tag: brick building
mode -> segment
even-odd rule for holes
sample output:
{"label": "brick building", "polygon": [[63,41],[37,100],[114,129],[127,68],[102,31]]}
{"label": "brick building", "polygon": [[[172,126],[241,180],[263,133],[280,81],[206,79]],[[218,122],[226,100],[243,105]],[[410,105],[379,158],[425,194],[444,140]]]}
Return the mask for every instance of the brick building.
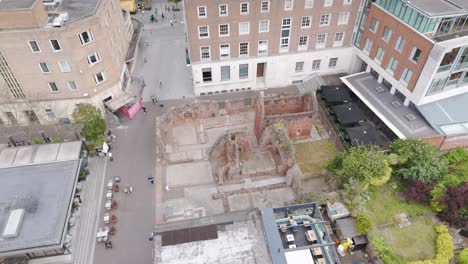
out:
{"label": "brick building", "polygon": [[0,125],[26,125],[34,123],[49,124],[68,121],[76,103],[90,102],[104,109],[103,102],[122,96],[130,76],[125,59],[133,31],[129,14],[121,11],[118,0],[103,1],[99,0],[2,0],[0,4],[0,75]]}
{"label": "brick building", "polygon": [[329,74],[355,71],[353,62],[352,41],[354,26],[360,6],[361,0],[287,0],[277,1],[267,0],[263,1],[233,0],[184,0],[184,7],[188,45],[188,52],[192,67],[195,95],[202,95],[285,86],[295,82],[299,82],[315,74]]}

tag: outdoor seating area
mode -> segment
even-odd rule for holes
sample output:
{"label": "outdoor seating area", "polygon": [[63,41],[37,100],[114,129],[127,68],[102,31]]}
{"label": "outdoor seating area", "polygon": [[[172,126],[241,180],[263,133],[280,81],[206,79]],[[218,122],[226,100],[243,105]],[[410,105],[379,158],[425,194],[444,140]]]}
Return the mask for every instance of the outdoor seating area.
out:
{"label": "outdoor seating area", "polygon": [[[330,229],[328,228],[316,203],[310,203],[277,208],[272,208],[262,209],[262,215],[269,242],[271,248],[279,245],[274,243],[280,243],[282,247],[278,252],[284,252],[285,262],[280,263],[340,263],[338,256],[335,250],[335,243],[330,236]],[[271,230],[274,226],[276,230]]]}
{"label": "outdoor seating area", "polygon": [[357,105],[357,101],[350,94],[347,87],[343,85],[324,85],[317,91],[319,100],[330,119],[336,127],[340,135],[344,142],[351,146],[362,145],[371,146],[373,145],[385,148],[388,144],[388,140],[384,135],[366,116],[363,110]]}

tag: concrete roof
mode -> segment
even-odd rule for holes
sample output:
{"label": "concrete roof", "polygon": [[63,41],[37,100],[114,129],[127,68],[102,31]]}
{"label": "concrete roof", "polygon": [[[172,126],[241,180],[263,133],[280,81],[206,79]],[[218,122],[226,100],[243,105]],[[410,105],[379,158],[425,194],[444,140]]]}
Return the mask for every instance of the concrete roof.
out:
{"label": "concrete roof", "polygon": [[69,16],[69,20],[65,22],[65,24],[77,21],[84,18],[91,16],[95,14],[102,0],[63,0],[61,4],[54,10],[57,12],[68,12]]}
{"label": "concrete roof", "polygon": [[0,168],[5,168],[25,165],[29,165],[53,162],[75,160],[79,159],[82,143],[81,141],[71,141],[73,142],[51,143],[47,144],[23,146],[14,148],[5,148],[0,150]]}
{"label": "concrete roof", "polygon": [[441,133],[443,133],[439,126],[448,124],[467,123],[468,121],[468,92],[460,95],[454,96],[431,103],[425,104],[417,107],[420,112],[433,127]]}
{"label": "concrete roof", "polygon": [[[369,73],[365,72],[340,78],[384,123],[400,138],[420,138],[438,134],[430,125],[419,112],[418,110],[413,107],[409,107],[403,106],[402,100],[395,95],[390,94],[389,90],[380,83]],[[410,121],[406,116],[411,115],[416,118]],[[394,107],[395,102],[400,104]]]}
{"label": "concrete roof", "polygon": [[42,248],[59,247],[61,246],[77,179],[80,161],[78,159],[66,161],[36,164],[4,168],[0,168],[0,226],[4,226],[9,214],[12,209],[25,209],[24,217],[19,229],[18,236],[11,238],[0,238],[0,255],[9,255],[24,251],[28,252]]}
{"label": "concrete roof", "polygon": [[36,0],[1,0],[0,3],[0,10],[13,9],[22,9],[31,8],[36,1]]}
{"label": "concrete roof", "polygon": [[430,16],[435,16],[456,15],[461,14],[468,13],[468,4],[466,0],[449,0],[451,1],[445,0],[412,0],[406,2],[410,5]]}

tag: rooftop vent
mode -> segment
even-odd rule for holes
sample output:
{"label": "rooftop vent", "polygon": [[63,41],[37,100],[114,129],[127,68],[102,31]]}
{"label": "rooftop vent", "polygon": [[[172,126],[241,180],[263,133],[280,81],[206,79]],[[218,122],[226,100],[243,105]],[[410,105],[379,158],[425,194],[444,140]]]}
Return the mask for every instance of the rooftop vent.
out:
{"label": "rooftop vent", "polygon": [[59,14],[53,21],[53,24],[51,24],[55,27],[59,27],[63,26],[64,22],[68,20],[69,18],[69,16],[67,12]]}
{"label": "rooftop vent", "polygon": [[394,101],[391,103],[393,107],[398,108],[396,107],[401,107],[401,103],[397,101]]}
{"label": "rooftop vent", "polygon": [[385,91],[385,89],[383,87],[379,86],[375,88],[378,93],[381,93]]}
{"label": "rooftop vent", "polygon": [[410,121],[412,121],[416,120],[416,116],[415,116],[412,114],[408,114],[404,116],[406,117],[406,119]]}
{"label": "rooftop vent", "polygon": [[46,6],[53,6],[58,5],[62,3],[62,0],[43,0],[43,4]]}
{"label": "rooftop vent", "polygon": [[2,238],[6,239],[7,238],[12,238],[17,237],[22,223],[25,212],[25,210],[23,209],[15,209],[10,211],[10,212],[2,233]]}

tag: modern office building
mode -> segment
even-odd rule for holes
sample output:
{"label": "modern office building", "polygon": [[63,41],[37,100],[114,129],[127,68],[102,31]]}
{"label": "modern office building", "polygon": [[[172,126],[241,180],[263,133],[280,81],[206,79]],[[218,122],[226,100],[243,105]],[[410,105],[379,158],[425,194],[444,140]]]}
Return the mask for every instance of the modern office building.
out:
{"label": "modern office building", "polygon": [[184,7],[188,45],[188,52],[192,69],[195,95],[202,95],[285,86],[295,82],[300,82],[316,73],[323,74],[330,74],[356,71],[355,67],[352,44],[353,31],[361,0],[249,0],[184,0]]}
{"label": "modern office building", "polygon": [[341,78],[345,83],[365,104],[373,112],[400,138],[426,138],[438,147],[447,148],[468,143],[468,2],[464,0],[377,0],[368,2],[359,23],[355,41],[355,52],[362,64],[362,72]]}
{"label": "modern office building", "polygon": [[103,101],[108,101],[123,95],[130,76],[125,59],[133,31],[129,13],[122,12],[118,0],[1,0],[0,6],[0,125],[27,125],[33,123],[49,124],[68,121],[76,103],[92,103],[104,109]]}

